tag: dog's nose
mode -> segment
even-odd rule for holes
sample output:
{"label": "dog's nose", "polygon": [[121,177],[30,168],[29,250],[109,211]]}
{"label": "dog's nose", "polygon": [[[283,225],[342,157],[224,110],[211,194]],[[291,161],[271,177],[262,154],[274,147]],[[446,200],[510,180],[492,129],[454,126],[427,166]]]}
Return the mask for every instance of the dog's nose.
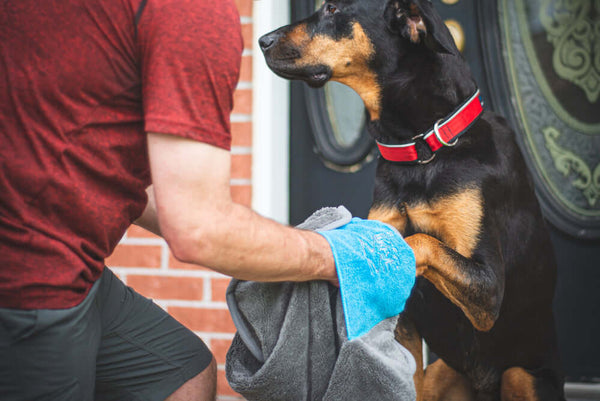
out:
{"label": "dog's nose", "polygon": [[272,47],[273,45],[276,41],[276,37],[277,36],[272,33],[271,34],[267,34],[262,36],[259,40],[259,44],[262,50],[265,51]]}

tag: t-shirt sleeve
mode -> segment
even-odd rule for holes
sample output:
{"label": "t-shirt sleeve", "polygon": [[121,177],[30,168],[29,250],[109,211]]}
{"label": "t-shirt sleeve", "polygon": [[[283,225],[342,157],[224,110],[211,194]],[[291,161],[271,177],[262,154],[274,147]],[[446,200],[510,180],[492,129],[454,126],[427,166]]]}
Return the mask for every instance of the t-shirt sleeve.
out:
{"label": "t-shirt sleeve", "polygon": [[227,149],[231,146],[230,116],[233,106],[233,93],[238,82],[243,42],[241,34],[240,18],[233,0],[226,0],[217,2],[201,0],[149,0],[140,18],[137,30],[137,37],[140,55],[145,131],[181,136]]}

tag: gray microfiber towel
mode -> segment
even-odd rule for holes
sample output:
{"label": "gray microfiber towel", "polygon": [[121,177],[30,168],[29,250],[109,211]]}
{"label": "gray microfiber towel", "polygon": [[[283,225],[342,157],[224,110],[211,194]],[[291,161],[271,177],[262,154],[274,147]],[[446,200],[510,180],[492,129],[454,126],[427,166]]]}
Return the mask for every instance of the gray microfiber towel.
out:
{"label": "gray microfiber towel", "polygon": [[[348,342],[339,289],[323,281],[300,283],[263,283],[232,280],[227,291],[227,300],[233,320],[238,330],[227,355],[226,374],[231,387],[250,401],[285,401],[308,400],[342,401],[413,401],[416,397],[412,376],[416,367],[413,356],[393,338],[397,317],[384,320],[363,336]],[[298,228],[315,230],[333,229],[348,223],[352,217],[344,207],[320,209]]]}

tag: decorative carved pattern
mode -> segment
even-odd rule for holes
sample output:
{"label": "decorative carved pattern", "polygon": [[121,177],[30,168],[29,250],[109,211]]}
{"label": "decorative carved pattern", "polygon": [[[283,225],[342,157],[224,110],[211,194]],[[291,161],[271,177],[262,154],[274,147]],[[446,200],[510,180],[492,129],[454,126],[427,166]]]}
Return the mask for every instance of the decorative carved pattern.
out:
{"label": "decorative carved pattern", "polygon": [[[521,148],[533,175],[540,200],[548,219],[556,226],[572,235],[583,238],[600,238],[600,140],[600,124],[580,121],[562,106],[561,100],[573,100],[576,95],[578,104],[594,109],[598,103],[590,103],[584,91],[577,85],[553,74],[553,87],[549,83],[545,67],[554,68],[552,57],[557,58],[558,47],[549,42],[544,44],[546,36],[559,38],[559,25],[565,24],[563,35],[563,44],[573,39],[571,28],[579,23],[578,19],[597,21],[598,17],[594,12],[600,9],[600,0],[498,0],[502,34],[503,52],[510,90],[510,99]],[[596,45],[600,42],[600,34],[588,40],[588,58],[596,58],[594,72],[599,78],[600,52]],[[544,12],[553,18],[548,32],[541,21]],[[549,59],[551,66],[541,65],[544,61]],[[579,46],[584,42],[573,43]],[[592,8],[590,1],[595,1]]]}
{"label": "decorative carved pattern", "polygon": [[554,164],[558,171],[564,175],[575,174],[576,178],[570,183],[576,188],[582,191],[590,206],[594,206],[600,197],[600,164],[598,164],[592,172],[591,168],[579,157],[572,152],[558,145],[556,141],[560,135],[559,131],[553,127],[546,127],[543,132],[546,142],[546,146],[554,160]]}
{"label": "decorative carved pattern", "polygon": [[600,94],[600,0],[543,0],[539,15],[542,24],[546,30],[549,42],[554,46],[553,61],[553,66],[558,76],[569,81],[583,89],[589,102],[595,104]]}

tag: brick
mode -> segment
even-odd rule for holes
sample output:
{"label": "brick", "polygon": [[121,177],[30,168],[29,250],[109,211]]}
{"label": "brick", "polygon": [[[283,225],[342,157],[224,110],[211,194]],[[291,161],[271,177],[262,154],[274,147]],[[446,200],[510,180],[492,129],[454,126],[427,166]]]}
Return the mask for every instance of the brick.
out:
{"label": "brick", "polygon": [[244,49],[252,49],[253,47],[253,25],[251,24],[242,24],[241,29],[244,45]]}
{"label": "brick", "polygon": [[127,236],[133,238],[160,238],[160,237],[141,227],[133,224],[128,228],[127,232]]}
{"label": "brick", "polygon": [[218,365],[224,365],[226,361],[226,356],[227,352],[231,345],[232,341],[233,340],[212,339],[210,343],[211,347],[210,347],[213,354],[216,360]]}
{"label": "brick", "polygon": [[111,256],[106,259],[106,266],[131,267],[159,268],[161,265],[162,246],[153,246],[131,245],[120,244],[115,249]]}
{"label": "brick", "polygon": [[128,275],[128,285],[132,287],[145,296],[155,299],[180,300],[203,300],[204,279],[196,277],[172,277],[158,276],[136,275]]}
{"label": "brick", "polygon": [[248,115],[252,113],[252,90],[246,89],[239,89],[234,92],[234,101],[233,114],[246,114]]}
{"label": "brick", "polygon": [[180,261],[176,259],[170,251],[169,250],[168,267],[170,269],[184,270],[207,271],[212,271],[212,270],[202,266],[194,264],[185,263]]}
{"label": "brick", "polygon": [[234,202],[250,207],[252,202],[252,189],[250,185],[233,185],[230,189],[232,198]]}
{"label": "brick", "polygon": [[228,383],[226,377],[225,371],[219,369],[217,372],[217,394],[221,396],[241,396],[232,389],[231,388]]}
{"label": "brick", "polygon": [[211,278],[211,285],[212,301],[219,302],[226,302],[226,290],[231,280],[232,279],[226,278]]}
{"label": "brick", "polygon": [[227,309],[211,309],[187,307],[178,307],[172,306],[168,308],[168,312],[181,323],[193,331],[227,333],[235,333],[236,330],[232,320]]}
{"label": "brick", "polygon": [[244,122],[240,123],[231,123],[232,139],[232,146],[243,147],[250,147],[252,144],[252,122]]}
{"label": "brick", "polygon": [[252,16],[252,11],[253,5],[252,0],[235,0],[235,3],[238,9],[240,16],[244,17],[248,17]]}
{"label": "brick", "polygon": [[252,65],[252,56],[243,56],[241,61],[240,80],[242,82],[248,82],[252,81],[253,66]]}
{"label": "brick", "polygon": [[238,179],[250,179],[252,174],[252,155],[232,155],[231,162],[231,178]]}

